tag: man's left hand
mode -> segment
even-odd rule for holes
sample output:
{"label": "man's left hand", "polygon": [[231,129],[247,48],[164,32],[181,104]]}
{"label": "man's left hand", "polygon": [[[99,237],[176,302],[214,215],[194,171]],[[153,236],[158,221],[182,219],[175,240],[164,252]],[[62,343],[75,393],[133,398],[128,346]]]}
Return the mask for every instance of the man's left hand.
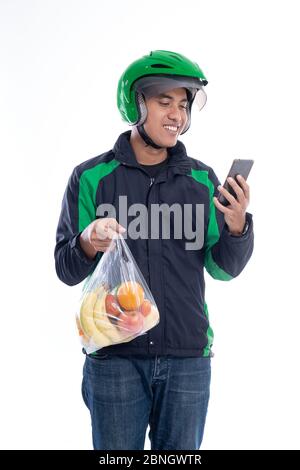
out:
{"label": "man's left hand", "polygon": [[250,197],[250,190],[249,186],[244,178],[240,175],[238,175],[237,178],[240,184],[240,185],[231,177],[228,178],[228,182],[235,192],[237,196],[237,199],[228,192],[223,186],[219,186],[218,189],[229,202],[231,205],[225,206],[220,203],[216,197],[213,198],[215,206],[224,214],[224,218],[227,225],[230,233],[234,235],[241,235],[243,231],[246,219],[246,210],[249,203]]}

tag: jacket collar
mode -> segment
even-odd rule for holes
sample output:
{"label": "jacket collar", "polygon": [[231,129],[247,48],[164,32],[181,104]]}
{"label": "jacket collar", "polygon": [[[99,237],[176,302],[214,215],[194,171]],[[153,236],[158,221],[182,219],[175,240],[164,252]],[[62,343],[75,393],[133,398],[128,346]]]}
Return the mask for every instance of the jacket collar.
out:
{"label": "jacket collar", "polygon": [[[172,169],[172,174],[186,174],[190,173],[191,169],[191,163],[187,155],[185,147],[183,143],[178,140],[176,144],[173,148],[168,148],[168,156],[170,157],[167,165],[170,170]],[[115,159],[126,165],[134,166],[139,167],[138,163],[132,147],[129,140],[130,139],[131,131],[126,131],[120,135],[115,144],[113,148],[113,151],[115,155]]]}

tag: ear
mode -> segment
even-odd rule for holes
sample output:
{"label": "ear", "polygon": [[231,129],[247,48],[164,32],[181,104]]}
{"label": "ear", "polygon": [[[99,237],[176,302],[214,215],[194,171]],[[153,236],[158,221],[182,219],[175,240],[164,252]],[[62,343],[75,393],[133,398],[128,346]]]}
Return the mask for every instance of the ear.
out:
{"label": "ear", "polygon": [[147,109],[144,95],[141,93],[137,93],[137,97],[139,114],[139,119],[136,125],[141,125],[145,122],[147,115]]}

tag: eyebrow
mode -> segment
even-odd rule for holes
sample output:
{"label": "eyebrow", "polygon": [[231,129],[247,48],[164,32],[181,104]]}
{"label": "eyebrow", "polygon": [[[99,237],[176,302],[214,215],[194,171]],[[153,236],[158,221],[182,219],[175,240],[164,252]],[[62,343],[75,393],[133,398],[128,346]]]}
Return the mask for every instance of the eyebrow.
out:
{"label": "eyebrow", "polygon": [[[160,95],[159,93],[158,98],[167,98],[173,100],[175,99],[171,96],[163,93],[161,94]],[[185,98],[181,100],[179,101],[181,102],[188,102],[188,100],[189,99]]]}

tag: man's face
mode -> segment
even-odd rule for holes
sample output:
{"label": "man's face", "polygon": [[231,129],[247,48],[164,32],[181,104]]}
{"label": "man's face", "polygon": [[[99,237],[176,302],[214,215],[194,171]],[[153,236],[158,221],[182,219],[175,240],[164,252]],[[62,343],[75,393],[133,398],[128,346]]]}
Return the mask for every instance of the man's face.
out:
{"label": "man's face", "polygon": [[147,114],[147,118],[144,124],[144,127],[147,133],[155,143],[165,148],[168,147],[172,147],[176,145],[178,137],[185,126],[187,121],[187,109],[188,103],[186,90],[183,88],[175,88],[157,96],[146,99]]}

